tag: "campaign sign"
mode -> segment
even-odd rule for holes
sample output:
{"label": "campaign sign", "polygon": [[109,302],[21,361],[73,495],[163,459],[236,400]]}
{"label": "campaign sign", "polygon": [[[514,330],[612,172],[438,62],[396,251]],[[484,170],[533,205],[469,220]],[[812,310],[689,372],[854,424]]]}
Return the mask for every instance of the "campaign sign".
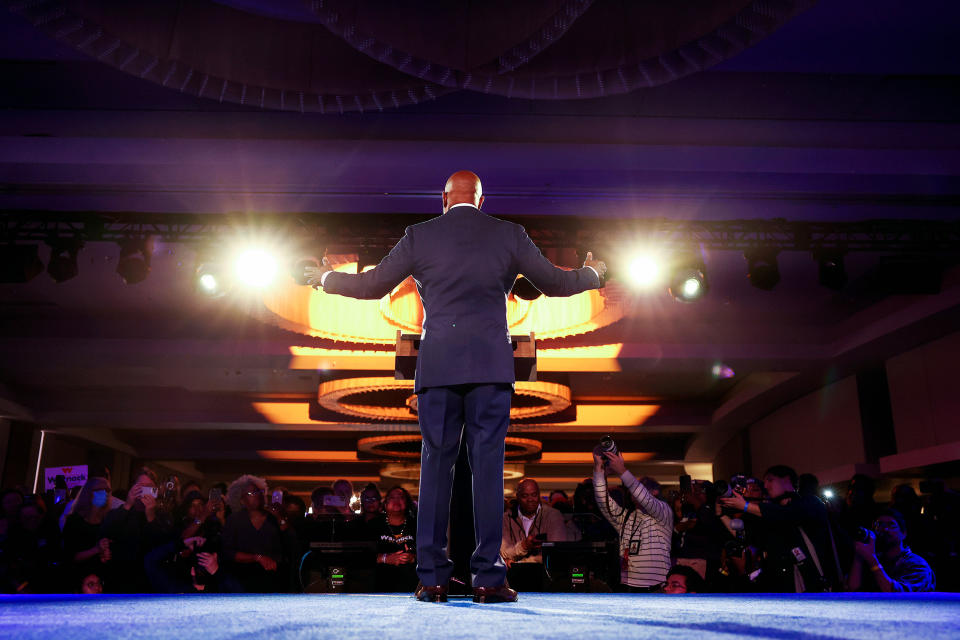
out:
{"label": "campaign sign", "polygon": [[53,490],[55,487],[55,479],[57,475],[64,475],[68,488],[84,485],[88,477],[88,465],[75,465],[77,466],[53,467],[45,468],[44,479],[45,477],[45,490]]}

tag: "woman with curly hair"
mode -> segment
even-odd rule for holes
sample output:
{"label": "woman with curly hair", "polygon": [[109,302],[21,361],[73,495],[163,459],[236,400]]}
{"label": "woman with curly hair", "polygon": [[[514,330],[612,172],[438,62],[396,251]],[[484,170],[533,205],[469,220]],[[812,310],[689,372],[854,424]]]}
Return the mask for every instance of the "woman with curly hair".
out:
{"label": "woman with curly hair", "polygon": [[223,529],[222,538],[223,558],[228,568],[246,592],[275,592],[280,590],[281,583],[279,579],[278,565],[282,558],[282,536],[278,522],[264,507],[267,484],[262,478],[245,474],[233,482],[227,490],[227,502],[234,511],[227,519]]}

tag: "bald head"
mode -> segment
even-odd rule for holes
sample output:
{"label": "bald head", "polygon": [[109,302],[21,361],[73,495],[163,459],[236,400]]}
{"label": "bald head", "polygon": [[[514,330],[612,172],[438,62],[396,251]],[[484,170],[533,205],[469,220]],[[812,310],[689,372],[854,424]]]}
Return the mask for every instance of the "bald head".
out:
{"label": "bald head", "polygon": [[532,517],[536,512],[540,504],[539,486],[537,482],[530,477],[521,481],[517,486],[516,495],[518,502],[519,511],[523,514]]}
{"label": "bald head", "polygon": [[483,201],[482,186],[479,177],[471,171],[461,170],[450,176],[446,183],[442,197],[444,214],[452,206],[458,204],[469,204],[478,208],[482,206]]}

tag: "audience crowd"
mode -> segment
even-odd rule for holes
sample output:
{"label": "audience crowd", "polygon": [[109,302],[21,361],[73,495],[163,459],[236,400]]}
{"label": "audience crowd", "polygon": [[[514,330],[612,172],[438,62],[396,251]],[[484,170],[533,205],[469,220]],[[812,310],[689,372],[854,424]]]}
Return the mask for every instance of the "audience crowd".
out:
{"label": "audience crowd", "polygon": [[[534,479],[521,480],[514,498],[504,503],[502,555],[510,584],[521,591],[570,590],[694,593],[865,591],[902,592],[959,589],[960,496],[939,480],[921,482],[921,495],[910,484],[893,487],[889,501],[878,501],[874,479],[854,475],[844,496],[820,490],[816,477],[774,465],[758,478],[737,475],[726,483],[681,479],[681,489],[664,494],[655,480],[632,475],[617,452],[595,452],[594,476],[579,484],[571,497],[561,490],[545,495]],[[352,591],[411,592],[416,588],[416,503],[405,488],[368,485],[357,493],[346,479],[314,490],[308,504],[282,487],[269,487],[263,479],[245,474],[231,483],[205,487],[170,476],[162,481],[151,468],[137,471],[128,489],[113,489],[109,477],[93,477],[66,496],[62,489],[36,495],[15,487],[0,491],[0,589],[4,593],[146,593]]]}

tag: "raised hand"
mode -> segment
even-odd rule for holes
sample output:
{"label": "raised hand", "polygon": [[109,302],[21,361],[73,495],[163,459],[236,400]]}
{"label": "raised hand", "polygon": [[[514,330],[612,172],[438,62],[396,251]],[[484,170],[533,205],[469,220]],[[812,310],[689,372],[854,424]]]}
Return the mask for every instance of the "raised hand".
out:
{"label": "raised hand", "polygon": [[333,270],[327,258],[323,257],[321,267],[315,267],[309,266],[305,267],[304,274],[307,279],[307,284],[315,289],[319,289],[322,283],[322,278],[325,273]]}
{"label": "raised hand", "polygon": [[587,251],[586,259],[583,265],[585,267],[591,267],[596,270],[601,280],[603,279],[607,270],[605,262],[603,261],[594,260],[593,257],[592,251]]}

